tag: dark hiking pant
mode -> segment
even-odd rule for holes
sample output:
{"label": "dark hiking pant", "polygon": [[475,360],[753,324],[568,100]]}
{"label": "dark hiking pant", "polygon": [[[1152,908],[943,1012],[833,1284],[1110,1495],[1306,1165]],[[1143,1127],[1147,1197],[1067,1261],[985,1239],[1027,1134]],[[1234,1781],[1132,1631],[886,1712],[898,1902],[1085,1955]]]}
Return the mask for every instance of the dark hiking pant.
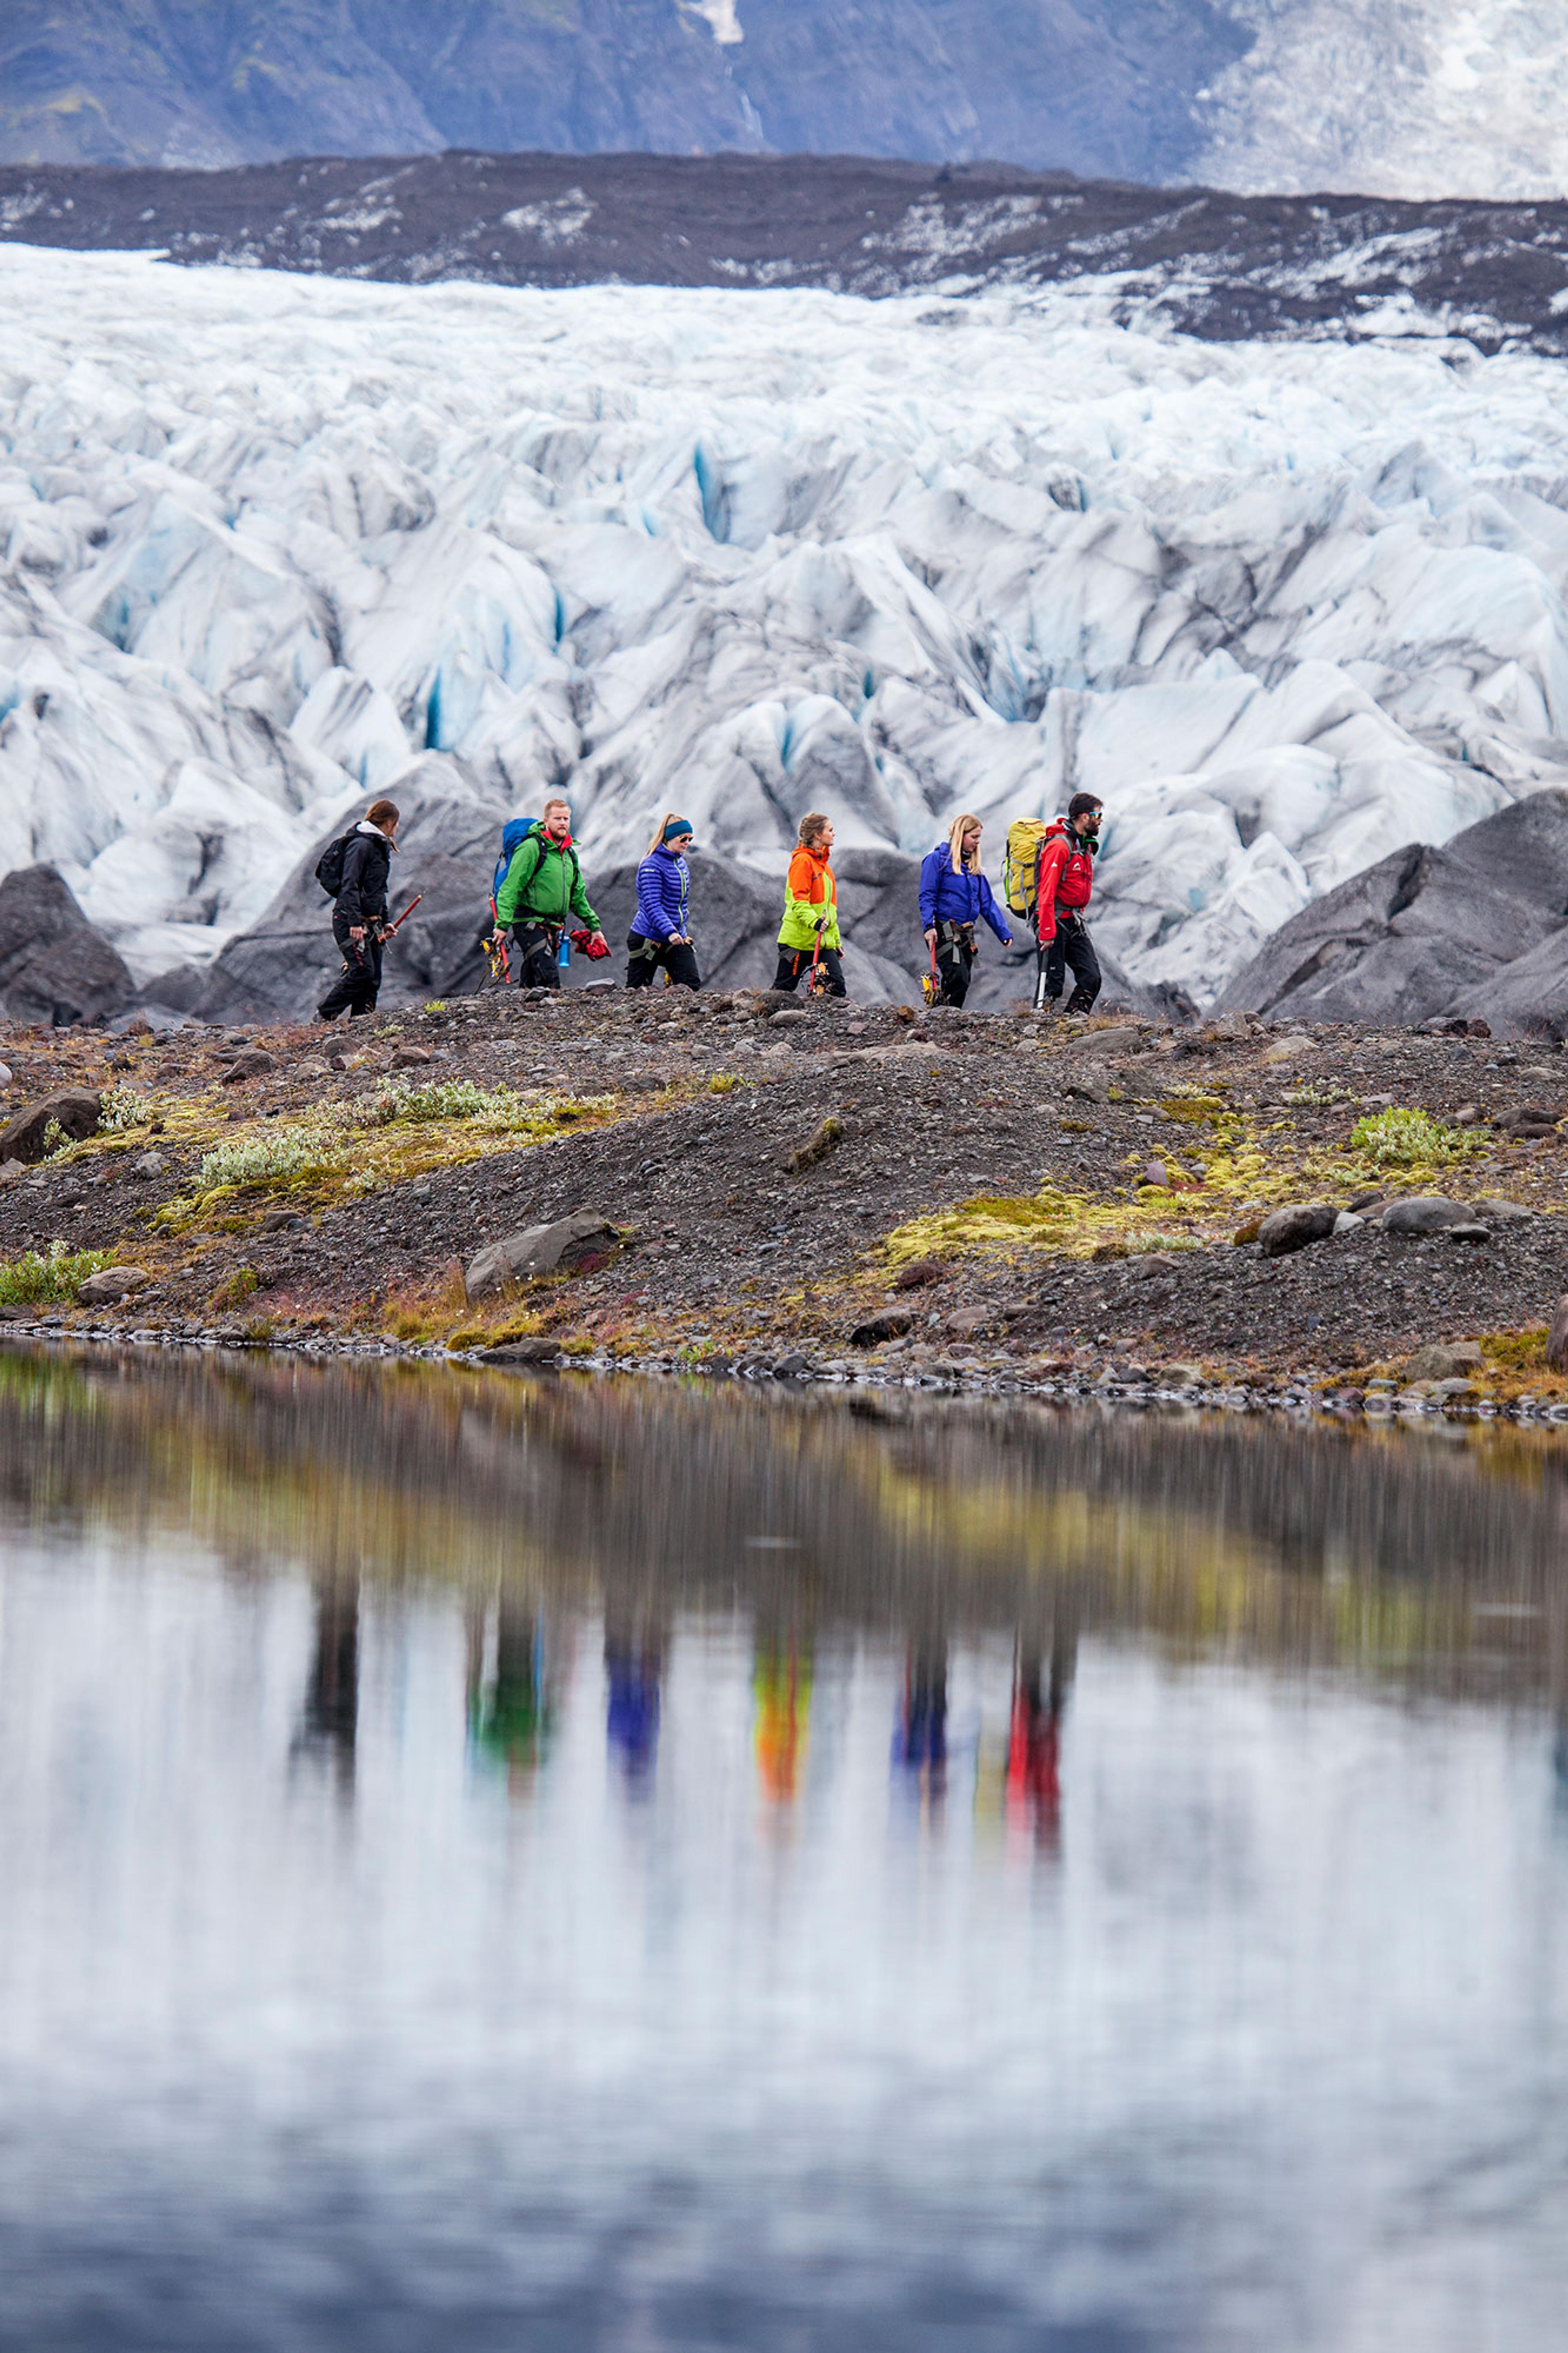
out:
{"label": "dark hiking pant", "polygon": [[[794,950],[780,945],[777,968],[773,985],[775,990],[793,992],[802,976],[809,977],[813,958],[812,949]],[[819,975],[826,975],[826,993],[842,999],[847,994],[840,957],[837,952],[824,948],[818,956]]]}
{"label": "dark hiking pant", "polygon": [[357,945],[351,940],[348,922],[335,913],[332,920],[333,937],[344,958],[342,972],[318,1008],[319,1018],[331,1021],[346,1009],[352,1018],[364,1016],[374,1010],[381,983],[383,954],[382,944],[370,930]]}
{"label": "dark hiking pant", "polygon": [[521,988],[542,987],[558,990],[561,987],[559,959],[560,928],[534,922],[515,923],[511,933],[516,967],[516,985]]}
{"label": "dark hiking pant", "polygon": [[701,986],[700,971],[694,949],[689,943],[666,942],[647,938],[633,932],[627,934],[628,965],[626,986],[631,989],[652,987],[657,969],[663,965],[669,984],[698,991]]}
{"label": "dark hiking pant", "polygon": [[1091,1010],[1101,987],[1101,973],[1087,928],[1078,915],[1058,915],[1055,935],[1041,950],[1045,997],[1048,1002],[1059,999],[1064,989],[1066,967],[1070,966],[1076,985],[1064,1010],[1079,1014]]}
{"label": "dark hiking pant", "polygon": [[936,959],[939,980],[938,1003],[956,1008],[963,1007],[970,986],[975,955],[974,933],[972,927],[945,922],[937,926]]}

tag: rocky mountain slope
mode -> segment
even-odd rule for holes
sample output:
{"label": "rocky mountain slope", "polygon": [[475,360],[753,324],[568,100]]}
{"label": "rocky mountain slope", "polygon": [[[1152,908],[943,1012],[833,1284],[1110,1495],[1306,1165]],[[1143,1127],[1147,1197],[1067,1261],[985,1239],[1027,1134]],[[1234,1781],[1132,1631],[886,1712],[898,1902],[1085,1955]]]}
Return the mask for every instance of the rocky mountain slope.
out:
{"label": "rocky mountain slope", "polygon": [[11,0],[0,33],[0,160],[211,167],[289,155],[411,154],[444,149],[805,153],[1008,162],[1157,182],[1205,180],[1232,187],[1497,196],[1556,195],[1568,184],[1568,142],[1557,100],[1568,40],[1558,12],[1533,0],[859,0],[852,10],[813,0],[475,0],[442,9],[405,0]]}
{"label": "rocky mountain slope", "polygon": [[1461,832],[1438,849],[1414,841],[1313,903],[1279,930],[1223,992],[1219,1007],[1300,1021],[1407,1024],[1439,1018],[1484,1021],[1496,1034],[1568,1037],[1568,793],[1552,789],[1531,797]]}
{"label": "rocky mountain slope", "polygon": [[563,786],[591,875],[640,856],[661,810],[679,805],[707,848],[776,886],[799,814],[827,808],[846,850],[918,857],[965,807],[984,816],[994,875],[1006,820],[1095,789],[1111,812],[1098,885],[1096,935],[1137,987],[1209,1001],[1270,934],[1321,895],[1411,841],[1438,842],[1563,776],[1568,707],[1568,438],[1557,361],[1421,332],[1348,344],[1204,343],[1123,316],[1118,276],[1031,292],[863,301],[825,291],[374,286],[10,247],[0,255],[13,330],[1,361],[0,871],[53,863],[142,987],[254,930],[322,834],[378,789],[431,795],[467,810],[469,910],[482,908],[491,828]]}

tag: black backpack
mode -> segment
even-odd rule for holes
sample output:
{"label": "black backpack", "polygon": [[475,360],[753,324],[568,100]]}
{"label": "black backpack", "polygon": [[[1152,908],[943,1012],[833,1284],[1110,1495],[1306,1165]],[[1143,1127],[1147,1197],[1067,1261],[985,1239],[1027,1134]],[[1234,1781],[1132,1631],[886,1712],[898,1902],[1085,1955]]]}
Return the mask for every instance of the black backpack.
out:
{"label": "black backpack", "polygon": [[353,839],[355,828],[352,828],[349,832],[332,841],[323,852],[314,870],[315,877],[329,898],[335,900],[342,886],[344,861],[347,849]]}

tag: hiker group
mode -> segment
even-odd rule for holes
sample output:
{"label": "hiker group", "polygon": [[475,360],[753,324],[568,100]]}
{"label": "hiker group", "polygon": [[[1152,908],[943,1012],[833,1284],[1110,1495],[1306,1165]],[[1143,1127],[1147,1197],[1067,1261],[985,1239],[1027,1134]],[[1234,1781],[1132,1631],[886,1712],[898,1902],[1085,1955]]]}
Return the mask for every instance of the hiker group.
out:
{"label": "hiker group", "polygon": [[[929,1003],[963,1007],[971,986],[982,921],[1010,948],[1016,924],[1034,939],[1036,1008],[1060,1003],[1069,967],[1074,984],[1068,1012],[1090,1010],[1100,989],[1100,971],[1086,923],[1103,808],[1098,797],[1080,792],[1055,819],[1016,819],[1008,829],[1000,906],[980,863],[982,819],[962,813],[921,862],[918,914],[931,964],[923,989]],[[516,818],[503,828],[481,945],[495,981],[556,989],[574,950],[595,962],[612,953],[586,892],[566,799],[552,796],[538,819]],[[401,815],[393,801],[378,798],[353,827],[327,848],[314,871],[333,904],[332,934],[343,958],[343,970],[317,1009],[321,1018],[368,1014],[378,1001],[384,946],[418,901],[389,923],[389,879]],[[637,901],[626,941],[626,987],[649,988],[661,970],[667,985],[698,990],[701,980],[691,923],[690,821],[672,811],[664,816],[637,871]],[[815,811],[803,818],[788,866],[773,987],[792,994],[804,979],[810,993],[846,997],[831,818]]]}

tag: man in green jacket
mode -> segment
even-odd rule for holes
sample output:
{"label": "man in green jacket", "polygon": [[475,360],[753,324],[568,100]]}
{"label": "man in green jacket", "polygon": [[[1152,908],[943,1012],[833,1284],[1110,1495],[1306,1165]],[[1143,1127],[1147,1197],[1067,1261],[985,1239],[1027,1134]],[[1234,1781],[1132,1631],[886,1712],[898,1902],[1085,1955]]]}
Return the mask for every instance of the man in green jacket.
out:
{"label": "man in green jacket", "polygon": [[572,841],[570,805],[563,798],[547,800],[542,821],[531,828],[514,853],[495,901],[498,929],[510,929],[518,955],[518,986],[559,988],[559,942],[572,914],[592,935],[586,945],[589,954],[608,953],[601,927],[585,894],[577,854]]}

